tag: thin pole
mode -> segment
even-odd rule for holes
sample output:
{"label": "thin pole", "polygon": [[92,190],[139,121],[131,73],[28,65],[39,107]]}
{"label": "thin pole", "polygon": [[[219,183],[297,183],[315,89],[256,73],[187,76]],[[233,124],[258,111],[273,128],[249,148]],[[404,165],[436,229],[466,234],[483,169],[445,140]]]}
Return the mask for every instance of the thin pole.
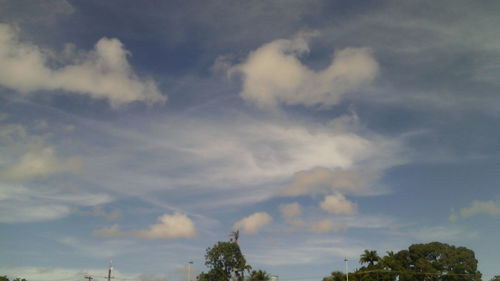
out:
{"label": "thin pole", "polygon": [[112,269],[112,261],[110,261],[108,272],[108,275],[107,280],[110,281],[111,281]]}
{"label": "thin pole", "polygon": [[349,281],[348,264],[348,260],[346,256],[344,260],[345,262],[345,269],[346,277],[346,281]]}
{"label": "thin pole", "polygon": [[191,259],[188,263],[188,280],[186,281],[191,281],[191,266],[193,263],[193,262]]}

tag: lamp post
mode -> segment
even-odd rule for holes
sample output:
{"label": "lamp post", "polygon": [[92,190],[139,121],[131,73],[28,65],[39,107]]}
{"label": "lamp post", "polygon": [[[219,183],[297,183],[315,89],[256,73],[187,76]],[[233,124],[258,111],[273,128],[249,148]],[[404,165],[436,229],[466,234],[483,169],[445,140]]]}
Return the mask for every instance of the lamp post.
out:
{"label": "lamp post", "polygon": [[187,274],[188,272],[188,276],[187,280],[188,279],[187,281],[191,281],[191,267],[193,263],[193,262],[191,259],[188,263],[188,270]]}

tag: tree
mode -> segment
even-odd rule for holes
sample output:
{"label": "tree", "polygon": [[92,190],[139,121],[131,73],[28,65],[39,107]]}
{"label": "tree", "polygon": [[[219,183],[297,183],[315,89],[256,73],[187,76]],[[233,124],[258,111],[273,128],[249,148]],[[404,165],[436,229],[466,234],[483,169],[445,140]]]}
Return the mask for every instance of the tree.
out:
{"label": "tree", "polygon": [[369,267],[374,265],[374,264],[380,260],[380,258],[376,251],[374,250],[365,250],[363,254],[362,254],[360,258],[359,263],[362,264],[368,263],[368,265]]}
{"label": "tree", "polygon": [[340,271],[333,271],[330,276],[323,278],[323,281],[346,281],[346,275]]}
{"label": "tree", "polygon": [[269,281],[270,279],[270,273],[269,275],[266,271],[260,270],[254,270],[250,273],[250,277],[249,280],[252,281]]}
{"label": "tree", "polygon": [[227,242],[219,242],[211,248],[207,249],[205,257],[205,264],[210,270],[206,273],[202,272],[198,277],[198,281],[229,281],[233,276],[238,280],[242,280],[244,276],[244,271],[249,268],[243,255],[237,243]]}
{"label": "tree", "polygon": [[[369,265],[364,266],[352,273],[349,273],[349,281],[454,281],[481,281],[481,274],[477,269],[477,261],[473,251],[464,247],[459,247],[437,242],[411,245],[408,249],[402,250],[396,253],[392,252],[387,252],[385,256],[381,258],[373,251],[365,250],[360,259],[360,263]],[[340,272],[324,278],[323,281],[342,281]],[[500,281],[500,277],[499,279],[489,281]]]}
{"label": "tree", "polygon": [[494,276],[491,280],[490,278],[490,281],[500,281],[500,275],[498,275]]}
{"label": "tree", "polygon": [[[8,277],[4,275],[5,276],[0,276],[0,281],[9,281]],[[27,281],[27,280],[23,278],[19,278],[19,277],[12,280],[13,281]]]}

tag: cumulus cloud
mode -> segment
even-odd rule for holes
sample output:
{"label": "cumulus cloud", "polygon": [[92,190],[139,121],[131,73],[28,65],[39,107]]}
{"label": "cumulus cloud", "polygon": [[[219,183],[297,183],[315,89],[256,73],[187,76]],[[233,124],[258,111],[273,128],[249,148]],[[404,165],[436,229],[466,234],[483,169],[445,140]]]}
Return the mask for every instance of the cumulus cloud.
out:
{"label": "cumulus cloud", "polygon": [[243,232],[249,234],[256,234],[260,229],[268,224],[272,222],[272,217],[268,214],[265,212],[257,212],[242,219],[238,221],[233,225],[233,229],[242,229]]}
{"label": "cumulus cloud", "polygon": [[262,46],[249,54],[248,58],[242,64],[234,66],[230,71],[232,73],[236,72],[242,74],[243,80],[243,89],[240,94],[242,98],[262,108],[274,108],[280,104],[313,106],[317,105],[327,107],[338,103],[341,96],[373,81],[378,72],[378,64],[368,48],[346,48],[336,52],[330,65],[322,71],[315,71],[302,64],[299,57],[310,50],[305,36],[298,36],[292,40],[282,39],[273,41]]}
{"label": "cumulus cloud", "polygon": [[453,222],[458,220],[460,218],[468,218],[473,216],[482,215],[486,215],[495,216],[500,215],[500,201],[482,201],[474,200],[469,207],[465,207],[460,209],[458,213],[453,208],[449,217],[449,220]]}
{"label": "cumulus cloud", "polygon": [[78,172],[82,166],[82,160],[77,157],[70,158],[62,160],[57,157],[53,147],[43,147],[43,148],[27,152],[22,156],[18,162],[10,165],[0,170],[0,179],[12,181],[18,181],[29,180],[38,177],[46,177],[56,173],[73,172]]}
{"label": "cumulus cloud", "polygon": [[345,196],[339,193],[334,193],[336,194],[326,196],[320,204],[321,209],[322,209],[329,213],[337,215],[353,215],[357,213],[357,205],[345,198]]}
{"label": "cumulus cloud", "polygon": [[158,218],[159,223],[151,225],[148,229],[142,230],[122,231],[118,225],[115,225],[97,230],[92,233],[95,235],[105,237],[130,237],[146,239],[163,239],[186,238],[193,238],[198,234],[194,223],[187,215],[176,212],[172,215],[166,214]]}
{"label": "cumulus cloud", "polygon": [[337,191],[345,193],[360,193],[366,185],[366,181],[358,173],[354,171],[339,169],[330,169],[322,167],[315,167],[315,168],[298,172],[294,174],[292,183],[288,187],[281,191],[281,195],[286,196],[296,196],[313,194],[318,193],[331,193]]}
{"label": "cumulus cloud", "polygon": [[37,46],[19,40],[15,29],[5,24],[0,24],[0,70],[0,85],[24,93],[44,90],[49,91],[59,90],[69,92],[88,95],[93,98],[107,99],[114,108],[134,101],[144,101],[149,103],[164,102],[167,98],[160,93],[154,80],[141,78],[135,74],[127,59],[129,53],[118,39],[101,38],[96,44],[93,50],[87,53],[77,55],[72,52],[63,53],[55,60],[67,61],[67,56],[71,57],[72,62],[57,68],[50,66],[50,58],[54,56],[52,51],[44,50]]}

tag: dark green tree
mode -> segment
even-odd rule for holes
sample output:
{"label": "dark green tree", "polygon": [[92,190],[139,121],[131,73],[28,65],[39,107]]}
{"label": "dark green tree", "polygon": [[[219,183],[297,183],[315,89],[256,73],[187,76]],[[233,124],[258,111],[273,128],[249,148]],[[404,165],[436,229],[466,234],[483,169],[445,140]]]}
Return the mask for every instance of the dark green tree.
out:
{"label": "dark green tree", "polygon": [[343,272],[339,271],[334,271],[330,273],[332,274],[331,275],[323,278],[323,281],[346,281],[346,276]]}
{"label": "dark green tree", "polygon": [[250,281],[269,281],[270,279],[270,274],[263,270],[255,270],[251,271],[249,278]]}
{"label": "dark green tree", "polygon": [[[362,267],[358,270],[349,274],[349,281],[454,281],[481,281],[481,274],[477,269],[477,261],[473,251],[464,247],[457,247],[442,243],[436,242],[412,245],[406,250],[402,250],[396,253],[387,251],[386,256],[379,258],[375,251],[365,250],[360,259],[360,263],[369,265]],[[339,277],[341,273],[336,274],[337,278],[332,275],[323,279],[325,281],[341,281]],[[491,281],[500,281],[500,279]]]}
{"label": "dark green tree", "polygon": [[238,280],[243,280],[244,276],[244,271],[249,269],[249,268],[238,244],[230,242],[219,242],[211,248],[207,249],[205,257],[205,265],[210,269],[207,273],[202,272],[198,277],[198,281],[229,281],[233,276]]}
{"label": "dark green tree", "polygon": [[359,263],[362,264],[368,263],[368,267],[374,266],[374,264],[378,262],[381,259],[375,250],[365,250],[363,254],[361,256],[359,260]]}
{"label": "dark green tree", "polygon": [[[0,276],[0,281],[9,281],[8,277],[4,275],[5,276]],[[19,277],[12,280],[13,281],[27,281],[27,280],[23,278],[19,278]]]}

